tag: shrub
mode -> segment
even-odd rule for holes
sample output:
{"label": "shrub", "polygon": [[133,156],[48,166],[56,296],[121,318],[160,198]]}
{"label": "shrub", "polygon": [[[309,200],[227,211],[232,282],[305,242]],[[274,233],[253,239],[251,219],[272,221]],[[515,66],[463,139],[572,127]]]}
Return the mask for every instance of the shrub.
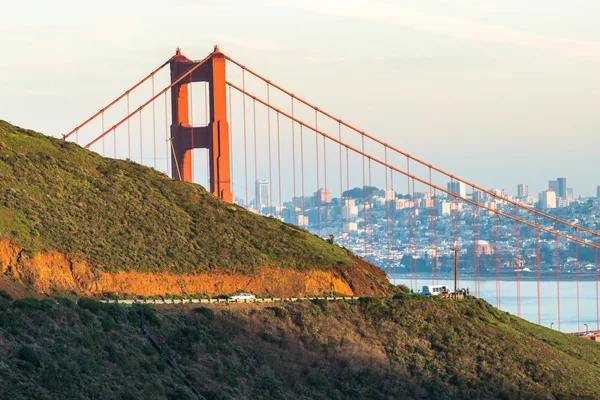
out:
{"label": "shrub", "polygon": [[205,319],[209,324],[213,322],[215,317],[214,312],[212,309],[205,307],[199,307],[194,309],[194,311]]}
{"label": "shrub", "polygon": [[98,313],[101,309],[101,303],[93,299],[87,298],[80,298],[77,303],[80,308],[89,310],[90,311],[94,313]]}
{"label": "shrub", "polygon": [[272,312],[276,317],[282,319],[287,318],[290,314],[288,310],[282,307],[268,307],[264,310]]}
{"label": "shrub", "polygon": [[23,346],[19,351],[18,355],[18,359],[19,359],[28,363],[36,367],[40,367],[40,361],[39,357],[35,351],[35,350],[28,346]]}
{"label": "shrub", "polygon": [[33,298],[22,298],[24,299],[19,299],[14,301],[12,304],[14,308],[23,309],[39,309],[40,307],[40,303],[37,299]]}
{"label": "shrub", "polygon": [[12,297],[9,293],[4,290],[0,290],[0,298],[10,301],[12,301],[13,298]]}

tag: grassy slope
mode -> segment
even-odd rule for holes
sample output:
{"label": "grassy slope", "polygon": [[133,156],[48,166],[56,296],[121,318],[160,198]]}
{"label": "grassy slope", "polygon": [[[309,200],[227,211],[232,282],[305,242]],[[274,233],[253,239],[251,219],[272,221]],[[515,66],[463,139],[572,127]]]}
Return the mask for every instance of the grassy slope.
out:
{"label": "grassy slope", "polygon": [[[502,312],[479,300],[459,302],[405,296],[399,300],[364,299],[356,303],[296,303],[288,306],[257,309],[200,308],[190,312],[173,311],[162,313],[159,318],[148,312],[153,321],[150,330],[197,388],[209,399],[252,398],[283,399],[385,399],[389,398],[450,399],[595,399],[600,391],[600,344],[538,327]],[[177,399],[193,398],[188,390],[138,333],[136,311],[130,307],[92,303],[71,306],[53,305],[46,300],[41,309],[23,309],[23,300],[18,304],[4,303],[5,311],[0,311],[0,398],[34,398]]]}
{"label": "grassy slope", "polygon": [[92,264],[108,270],[134,269],[145,271],[169,268],[176,273],[214,267],[231,268],[268,265],[300,269],[317,266],[322,268],[354,264],[347,252],[293,226],[259,216],[218,200],[200,186],[171,180],[162,174],[132,162],[105,159],[74,144],[47,137],[0,121],[0,236],[31,250],[49,249],[80,255]]}

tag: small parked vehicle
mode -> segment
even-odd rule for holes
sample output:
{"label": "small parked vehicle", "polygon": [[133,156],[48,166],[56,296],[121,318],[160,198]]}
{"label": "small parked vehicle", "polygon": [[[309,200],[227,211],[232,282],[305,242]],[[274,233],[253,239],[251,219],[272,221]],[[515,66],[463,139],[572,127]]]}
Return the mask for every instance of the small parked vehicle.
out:
{"label": "small parked vehicle", "polygon": [[255,300],[256,298],[257,297],[253,295],[248,293],[240,293],[236,295],[230,297],[230,300],[237,300],[235,301],[242,300]]}
{"label": "small parked vehicle", "polygon": [[450,292],[449,288],[445,285],[425,285],[422,289],[422,294],[426,296],[442,296],[446,297],[449,293]]}

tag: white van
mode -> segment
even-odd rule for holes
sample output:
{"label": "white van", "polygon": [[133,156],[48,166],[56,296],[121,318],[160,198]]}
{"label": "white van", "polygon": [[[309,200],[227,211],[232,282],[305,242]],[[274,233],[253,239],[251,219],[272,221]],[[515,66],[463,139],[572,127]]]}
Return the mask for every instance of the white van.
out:
{"label": "white van", "polygon": [[449,293],[449,288],[445,285],[426,285],[422,287],[422,293],[420,294],[427,296],[439,296],[443,294],[444,293]]}

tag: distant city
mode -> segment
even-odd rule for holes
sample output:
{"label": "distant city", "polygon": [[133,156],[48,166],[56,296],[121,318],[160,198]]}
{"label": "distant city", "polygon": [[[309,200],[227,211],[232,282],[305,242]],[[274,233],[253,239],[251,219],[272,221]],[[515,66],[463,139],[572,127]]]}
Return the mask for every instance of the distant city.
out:
{"label": "distant city", "polygon": [[[564,278],[574,277],[576,271],[581,279],[596,277],[597,251],[584,245],[576,246],[561,237],[558,241],[558,260],[557,264],[556,236],[542,231],[537,232],[537,241],[535,229],[502,216],[497,217],[492,210],[500,211],[541,225],[547,228],[557,229],[551,221],[544,221],[531,213],[517,209],[510,201],[530,206],[553,216],[595,231],[600,230],[600,185],[594,198],[574,198],[573,189],[568,187],[566,177],[548,181],[548,188],[536,197],[530,195],[528,184],[517,184],[515,197],[503,189],[488,190],[498,197],[477,190],[467,193],[467,186],[461,182],[448,182],[447,190],[463,198],[477,203],[488,209],[480,208],[449,195],[417,192],[406,194],[374,187],[356,187],[343,193],[341,198],[334,198],[330,190],[321,189],[307,197],[297,197],[280,205],[270,202],[271,189],[269,180],[258,180],[255,184],[255,200],[247,204],[250,210],[297,225],[316,235],[333,241],[387,271],[389,275],[406,276],[450,276],[454,271],[454,247],[459,250],[459,270],[461,276],[501,277],[509,279],[519,272],[522,279],[535,278],[538,264],[541,278],[556,279],[557,272]],[[559,226],[561,232],[571,235],[576,233]],[[590,241],[596,239],[579,234],[579,238]],[[246,205],[240,198],[235,203]]]}

